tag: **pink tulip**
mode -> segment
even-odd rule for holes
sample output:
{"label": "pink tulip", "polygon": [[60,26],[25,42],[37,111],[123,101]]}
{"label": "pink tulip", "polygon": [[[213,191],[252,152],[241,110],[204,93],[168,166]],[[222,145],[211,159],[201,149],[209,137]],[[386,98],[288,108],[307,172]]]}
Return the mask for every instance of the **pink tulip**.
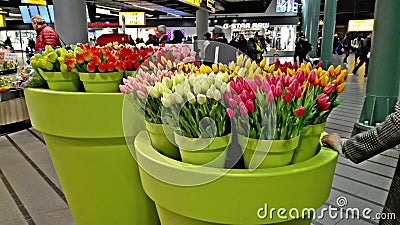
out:
{"label": "pink tulip", "polygon": [[244,90],[239,96],[243,102],[246,102],[250,97],[247,91]]}
{"label": "pink tulip", "polygon": [[235,95],[237,94],[233,95],[233,99],[237,102],[242,102],[241,98],[237,95]]}
{"label": "pink tulip", "polygon": [[247,82],[250,88],[250,90],[248,90],[249,92],[252,91],[256,91],[257,87],[257,84],[254,82],[256,81],[248,80],[247,79],[246,84]]}
{"label": "pink tulip", "polygon": [[245,80],[243,84],[243,89],[249,92],[253,90],[252,89],[249,83],[249,81]]}
{"label": "pink tulip", "polygon": [[125,86],[123,85],[119,85],[119,90],[120,88],[121,93],[126,94],[128,94],[129,93]]}
{"label": "pink tulip", "polygon": [[302,91],[300,87],[298,87],[295,91],[295,98],[297,99],[301,97],[302,93]]}
{"label": "pink tulip", "polygon": [[230,89],[235,93],[238,94],[241,92],[238,92],[238,89],[236,83],[233,81],[229,82]]}
{"label": "pink tulip", "polygon": [[271,89],[271,85],[270,87],[269,81],[268,83],[266,79],[264,79],[262,83],[262,86],[261,87],[263,92],[266,93],[270,91]]}
{"label": "pink tulip", "polygon": [[241,82],[237,82],[236,86],[237,90],[237,93],[241,93],[243,90],[243,83]]}
{"label": "pink tulip", "polygon": [[188,63],[193,62],[195,61],[195,57],[185,57],[183,60],[184,63]]}
{"label": "pink tulip", "polygon": [[242,116],[247,116],[248,115],[248,111],[245,105],[242,106],[241,105],[239,110]]}
{"label": "pink tulip", "polygon": [[229,102],[229,101],[232,97],[232,93],[228,91],[226,91],[225,94],[225,101],[228,102]]}
{"label": "pink tulip", "polygon": [[257,86],[261,86],[262,82],[259,76],[254,76],[254,82]]}
{"label": "pink tulip", "polygon": [[295,78],[290,84],[288,90],[289,90],[293,93],[295,93],[296,90],[299,85],[297,80]]}
{"label": "pink tulip", "polygon": [[287,90],[283,97],[284,102],[287,103],[291,100],[292,96],[290,91],[288,90]]}
{"label": "pink tulip", "polygon": [[288,87],[290,85],[290,81],[291,77],[287,75],[287,77],[286,75],[284,79],[283,80],[283,85],[284,87]]}
{"label": "pink tulip", "polygon": [[318,97],[317,98],[317,104],[321,106],[322,105],[328,101],[328,96],[324,94],[323,94]]}
{"label": "pink tulip", "polygon": [[315,79],[316,79],[316,75],[314,71],[315,70],[313,70],[309,73],[308,78],[309,83],[314,83]]}
{"label": "pink tulip", "polygon": [[137,94],[140,100],[141,99],[143,100],[146,99],[146,93],[140,90],[137,92]]}
{"label": "pink tulip", "polygon": [[305,75],[303,71],[298,71],[296,75],[297,79],[299,83],[303,83],[305,79]]}
{"label": "pink tulip", "polygon": [[227,108],[226,111],[227,114],[229,118],[231,118],[235,117],[235,113],[231,108]]}
{"label": "pink tulip", "polygon": [[301,117],[305,112],[305,111],[304,107],[301,106],[299,107],[295,110],[295,115],[299,117]]}
{"label": "pink tulip", "polygon": [[270,103],[274,101],[274,96],[271,90],[268,92],[267,91],[266,98],[267,102]]}
{"label": "pink tulip", "polygon": [[252,90],[249,95],[250,99],[253,100],[257,97],[256,96]]}
{"label": "pink tulip", "polygon": [[323,94],[324,93],[327,95],[331,94],[334,89],[335,91],[335,85],[328,85],[330,86],[326,86],[323,90]]}
{"label": "pink tulip", "polygon": [[328,110],[331,104],[331,102],[326,102],[321,105],[320,106],[320,110],[323,111]]}
{"label": "pink tulip", "polygon": [[253,101],[250,99],[248,99],[245,104],[246,107],[249,112],[253,112],[255,109],[255,107]]}
{"label": "pink tulip", "polygon": [[236,108],[237,104],[237,102],[233,99],[231,97],[231,100],[230,98],[228,102],[230,107],[232,108]]}

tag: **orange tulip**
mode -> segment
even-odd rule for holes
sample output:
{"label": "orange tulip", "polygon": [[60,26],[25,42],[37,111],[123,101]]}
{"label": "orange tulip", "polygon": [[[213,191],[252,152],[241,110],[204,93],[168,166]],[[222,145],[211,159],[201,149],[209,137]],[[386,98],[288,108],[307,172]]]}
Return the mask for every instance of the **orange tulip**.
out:
{"label": "orange tulip", "polygon": [[309,61],[306,66],[309,70],[312,70],[312,65]]}
{"label": "orange tulip", "polygon": [[329,76],[327,75],[325,75],[320,78],[320,82],[321,86],[325,87],[325,85],[326,87],[329,81]]}
{"label": "orange tulip", "polygon": [[336,92],[339,93],[343,92],[344,88],[344,83],[342,83],[336,87]]}
{"label": "orange tulip", "polygon": [[300,69],[302,69],[306,68],[306,66],[303,62],[302,64],[301,62]]}
{"label": "orange tulip", "polygon": [[342,70],[340,76],[341,74],[344,78],[344,80],[347,80],[348,74],[348,70]]}
{"label": "orange tulip", "polygon": [[336,77],[336,81],[337,85],[339,85],[343,83],[345,79],[344,76],[345,75],[340,74],[340,75]]}
{"label": "orange tulip", "polygon": [[275,69],[275,64],[273,64],[269,66],[268,71],[270,73],[272,73]]}

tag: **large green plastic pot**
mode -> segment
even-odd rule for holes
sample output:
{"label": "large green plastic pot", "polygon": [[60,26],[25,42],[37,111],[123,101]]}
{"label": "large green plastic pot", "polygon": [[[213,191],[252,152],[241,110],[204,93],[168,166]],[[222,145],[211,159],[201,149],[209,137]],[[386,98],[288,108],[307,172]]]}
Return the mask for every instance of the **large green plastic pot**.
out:
{"label": "large green plastic pot", "polygon": [[171,158],[178,160],[182,159],[181,158],[178,147],[176,145],[174,139],[174,133],[172,129],[167,125],[151,123],[146,121],[145,124],[146,125],[146,129],[150,138],[152,144],[154,148],[162,154]]}
{"label": "large green plastic pot", "polygon": [[294,154],[292,160],[292,164],[298,163],[309,159],[316,155],[317,152],[320,148],[319,140],[322,133],[325,129],[325,123],[321,123],[321,124],[314,125],[310,125],[305,127],[301,130],[299,143],[297,148],[295,149]]}
{"label": "large green plastic pot", "polygon": [[39,71],[39,72],[44,79],[46,80],[48,85],[50,89],[58,91],[63,91],[76,92],[80,90],[82,86],[82,84],[77,73],[71,72],[47,72],[40,70]]}
{"label": "large green plastic pot", "polygon": [[292,159],[294,151],[298,145],[299,141],[299,135],[293,138],[288,140],[260,140],[251,138],[247,138],[238,134],[238,139],[239,143],[242,147],[243,151],[243,156],[245,167],[253,169],[258,168],[268,168],[279,167],[289,165]]}
{"label": "large green plastic pot", "polygon": [[230,141],[231,134],[226,135],[222,137],[208,138],[190,138],[179,135],[175,132],[175,140],[179,148],[183,163],[184,162],[189,163],[197,165],[202,165],[219,168],[224,168],[225,163],[227,154],[227,147]]}
{"label": "large green plastic pot", "polygon": [[79,77],[81,81],[82,81],[86,92],[105,93],[109,93],[118,92],[119,88],[119,84],[120,84],[123,76],[123,72],[107,72],[103,73],[79,73]]}
{"label": "large green plastic pot", "polygon": [[122,126],[122,112],[129,112],[132,116],[130,121],[125,121],[132,124],[132,130],[125,130],[126,134],[134,138],[139,131],[144,130],[144,122],[137,119],[136,109],[133,104],[123,104],[124,96],[119,93],[106,93],[102,94],[78,92],[62,92],[45,89],[35,89],[29,88],[24,91],[32,125],[43,134],[51,158],[74,219],[77,225],[109,225],[119,224],[124,225],[159,224],[154,203],[144,194],[139,177],[137,164],[130,152],[126,143]]}
{"label": "large green plastic pot", "polygon": [[[279,218],[276,214],[278,209],[283,208],[287,210],[282,216],[287,216],[290,209],[295,208],[300,212],[304,209],[319,209],[326,201],[330,193],[338,154],[332,150],[324,148],[313,158],[298,164],[275,168],[257,169],[253,171],[236,169],[229,170],[225,169],[197,166],[165,158],[153,149],[145,132],[141,132],[136,138],[135,143],[136,154],[139,165],[140,175],[143,187],[147,195],[156,203],[160,220],[162,225],[203,225],[226,224],[239,225],[272,224],[277,223],[282,225],[295,224],[310,224],[311,219],[287,219]],[[272,218],[268,215],[264,218],[265,208],[270,209],[275,208]]]}

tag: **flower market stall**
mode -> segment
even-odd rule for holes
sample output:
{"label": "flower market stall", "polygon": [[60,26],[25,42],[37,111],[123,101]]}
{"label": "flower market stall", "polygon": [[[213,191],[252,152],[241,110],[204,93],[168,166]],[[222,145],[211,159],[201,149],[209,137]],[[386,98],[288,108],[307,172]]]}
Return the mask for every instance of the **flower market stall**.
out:
{"label": "flower market stall", "polygon": [[[282,63],[278,59],[273,65],[266,65],[265,60],[258,64],[242,55],[228,65],[216,64],[208,66],[195,62],[195,53],[187,46],[138,47],[110,45],[104,47],[80,45],[74,50],[46,48],[44,52],[33,57],[31,63],[37,72],[35,85],[43,88],[30,88],[25,91],[33,126],[43,134],[58,176],[77,224],[159,224],[165,225],[248,224],[309,224],[316,209],[325,203],[329,195],[337,158],[337,152],[320,146],[319,140],[330,112],[340,103],[336,99],[343,90],[347,72],[340,67],[323,70],[320,65]],[[269,212],[270,208],[287,210],[281,213]],[[292,214],[291,208],[301,212],[308,209],[305,213]]]}

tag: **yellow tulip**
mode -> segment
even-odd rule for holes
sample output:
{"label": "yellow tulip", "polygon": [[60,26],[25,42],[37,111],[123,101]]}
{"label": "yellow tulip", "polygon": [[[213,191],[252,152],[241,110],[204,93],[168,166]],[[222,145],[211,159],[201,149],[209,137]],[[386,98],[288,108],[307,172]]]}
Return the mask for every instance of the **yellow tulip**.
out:
{"label": "yellow tulip", "polygon": [[328,69],[329,74],[331,77],[334,73],[334,67],[332,64]]}
{"label": "yellow tulip", "polygon": [[295,71],[289,68],[288,67],[286,73],[291,76],[295,74]]}
{"label": "yellow tulip", "polygon": [[327,75],[325,75],[320,78],[321,86],[325,87],[325,85],[326,87],[329,81],[329,76]]}
{"label": "yellow tulip", "polygon": [[301,63],[300,68],[301,69],[305,69],[306,67],[307,66],[303,63]]}
{"label": "yellow tulip", "polygon": [[242,65],[244,58],[243,54],[241,54],[237,59],[237,65],[240,66]]}
{"label": "yellow tulip", "polygon": [[336,84],[340,85],[341,84],[343,83],[345,79],[344,76],[345,75],[340,74],[340,75],[336,77]]}
{"label": "yellow tulip", "polygon": [[266,63],[266,58],[262,58],[264,59],[260,62],[260,67],[263,68],[265,67]]}
{"label": "yellow tulip", "polygon": [[341,73],[341,65],[338,65],[334,70],[334,75],[337,76]]}
{"label": "yellow tulip", "polygon": [[273,65],[270,65],[268,69],[268,73],[272,73],[275,69],[275,64],[271,64]]}
{"label": "yellow tulip", "polygon": [[218,66],[216,64],[212,64],[212,70],[215,74],[216,73],[218,72]]}
{"label": "yellow tulip", "polygon": [[309,68],[307,69],[312,70],[312,65],[309,61],[306,66],[306,68]]}
{"label": "yellow tulip", "polygon": [[60,64],[60,71],[63,72],[67,72],[68,70],[68,68],[66,64],[65,63],[61,63],[63,64]]}
{"label": "yellow tulip", "polygon": [[344,88],[344,83],[342,83],[336,87],[336,92],[339,93],[343,92]]}
{"label": "yellow tulip", "polygon": [[245,68],[248,69],[250,68],[252,62],[250,58],[248,58],[245,63]]}
{"label": "yellow tulip", "polygon": [[339,75],[341,75],[345,78],[343,79],[346,80],[348,76],[348,70],[342,70],[341,74]]}

